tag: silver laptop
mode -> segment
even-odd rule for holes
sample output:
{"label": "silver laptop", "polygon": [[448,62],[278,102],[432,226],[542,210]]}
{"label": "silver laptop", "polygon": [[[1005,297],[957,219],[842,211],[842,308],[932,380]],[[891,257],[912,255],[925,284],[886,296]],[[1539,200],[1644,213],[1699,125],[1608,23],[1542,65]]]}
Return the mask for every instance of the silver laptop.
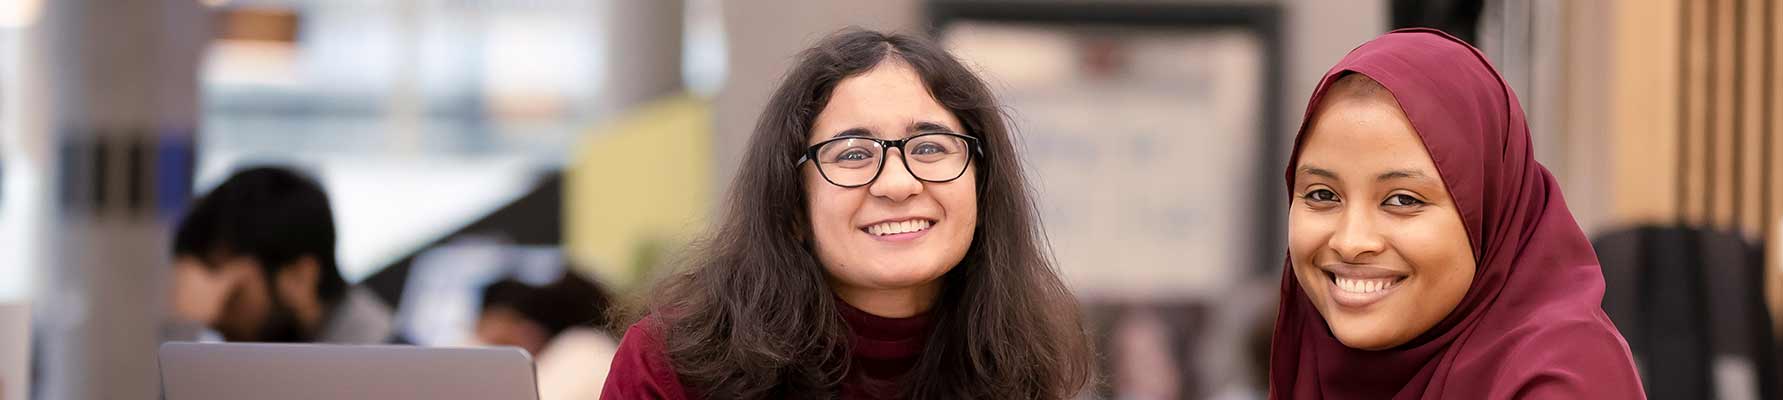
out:
{"label": "silver laptop", "polygon": [[417,399],[461,400],[501,399],[534,400],[538,399],[533,362],[525,352],[516,348],[437,348],[406,346],[365,346],[310,344],[268,344],[167,342],[159,350],[162,398],[167,400],[300,399],[389,399],[396,400]]}

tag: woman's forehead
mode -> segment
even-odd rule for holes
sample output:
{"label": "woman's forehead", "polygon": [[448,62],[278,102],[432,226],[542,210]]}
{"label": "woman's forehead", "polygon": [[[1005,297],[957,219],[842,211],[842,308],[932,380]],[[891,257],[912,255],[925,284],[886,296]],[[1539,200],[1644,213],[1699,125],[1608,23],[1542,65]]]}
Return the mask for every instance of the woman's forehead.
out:
{"label": "woman's forehead", "polygon": [[810,137],[811,142],[824,141],[836,136],[865,134],[881,138],[896,138],[933,130],[960,131],[960,124],[951,112],[934,99],[913,72],[906,67],[899,71],[882,71],[885,67],[879,67],[867,73],[846,79],[838,84],[824,108],[815,119]]}
{"label": "woman's forehead", "polygon": [[1436,170],[1432,159],[1418,134],[1407,119],[1393,106],[1377,102],[1361,101],[1344,101],[1322,112],[1306,133],[1296,167],[1297,175],[1314,170],[1349,179],[1392,173],[1397,176],[1420,175],[1435,177]]}

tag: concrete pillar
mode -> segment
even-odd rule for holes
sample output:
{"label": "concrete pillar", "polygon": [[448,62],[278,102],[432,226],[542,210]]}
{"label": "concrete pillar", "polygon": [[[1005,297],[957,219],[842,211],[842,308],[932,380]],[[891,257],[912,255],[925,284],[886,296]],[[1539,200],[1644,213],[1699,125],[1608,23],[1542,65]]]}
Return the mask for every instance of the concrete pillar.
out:
{"label": "concrete pillar", "polygon": [[642,102],[682,91],[682,58],[685,2],[681,0],[639,1],[612,0],[604,3],[607,37],[606,49],[607,75],[604,79],[602,98],[617,111],[623,111]]}
{"label": "concrete pillar", "polygon": [[41,20],[25,34],[20,81],[36,84],[14,101],[34,110],[33,118],[11,133],[41,153],[33,162],[44,169],[31,171],[47,204],[32,211],[42,218],[34,304],[37,399],[154,399],[158,394],[156,355],[163,305],[171,211],[158,196],[184,196],[183,191],[157,192],[158,182],[170,177],[184,182],[191,169],[157,170],[165,143],[190,143],[198,111],[197,63],[208,36],[208,12],[195,0],[108,1],[96,0],[46,0]]}

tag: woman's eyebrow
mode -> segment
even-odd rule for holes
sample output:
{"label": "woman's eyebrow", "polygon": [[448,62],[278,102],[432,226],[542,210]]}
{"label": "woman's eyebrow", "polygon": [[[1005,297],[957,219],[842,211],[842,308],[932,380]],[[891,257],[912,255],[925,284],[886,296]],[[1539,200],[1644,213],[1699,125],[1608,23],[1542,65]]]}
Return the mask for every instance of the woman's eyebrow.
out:
{"label": "woman's eyebrow", "polygon": [[[1391,170],[1377,175],[1376,182],[1382,182],[1394,180],[1412,179],[1425,178],[1427,175],[1421,171],[1408,169],[1402,170]],[[1302,174],[1318,176],[1336,180],[1341,180],[1334,172],[1324,169],[1316,167],[1303,167],[1298,171]]]}
{"label": "woman's eyebrow", "polygon": [[851,128],[838,133],[832,136],[831,139],[845,137],[872,137],[873,135],[866,128],[855,127],[857,128]]}
{"label": "woman's eyebrow", "polygon": [[911,125],[910,130],[911,133],[957,133],[952,129],[942,124],[930,121],[917,121]]}
{"label": "woman's eyebrow", "polygon": [[1412,170],[1393,170],[1377,175],[1377,182],[1382,182],[1401,179],[1415,179],[1425,177],[1426,175],[1420,171]]}
{"label": "woman's eyebrow", "polygon": [[[958,133],[952,129],[939,123],[930,121],[919,121],[912,124],[909,129],[911,134],[932,133]],[[830,139],[849,137],[855,137],[870,138],[875,137],[869,129],[862,127],[855,127],[840,132],[830,137]]]}
{"label": "woman's eyebrow", "polygon": [[1319,176],[1335,180],[1342,180],[1333,172],[1325,169],[1314,167],[1302,167],[1299,172],[1305,174]]}

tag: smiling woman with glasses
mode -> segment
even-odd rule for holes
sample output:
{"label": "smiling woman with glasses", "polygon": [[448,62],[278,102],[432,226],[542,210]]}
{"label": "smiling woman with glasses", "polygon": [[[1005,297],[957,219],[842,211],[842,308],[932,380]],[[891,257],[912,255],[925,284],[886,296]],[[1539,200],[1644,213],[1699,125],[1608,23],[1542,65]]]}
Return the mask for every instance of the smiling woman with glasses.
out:
{"label": "smiling woman with glasses", "polygon": [[1039,224],[1005,119],[987,86],[950,55],[923,39],[846,29],[803,53],[761,114],[719,222],[689,257],[684,270],[667,278],[651,295],[648,315],[631,327],[624,336],[603,393],[603,398],[734,399],[769,398],[1060,399],[1076,396],[1088,381],[1093,360],[1076,301],[1058,277],[1040,243]]}

